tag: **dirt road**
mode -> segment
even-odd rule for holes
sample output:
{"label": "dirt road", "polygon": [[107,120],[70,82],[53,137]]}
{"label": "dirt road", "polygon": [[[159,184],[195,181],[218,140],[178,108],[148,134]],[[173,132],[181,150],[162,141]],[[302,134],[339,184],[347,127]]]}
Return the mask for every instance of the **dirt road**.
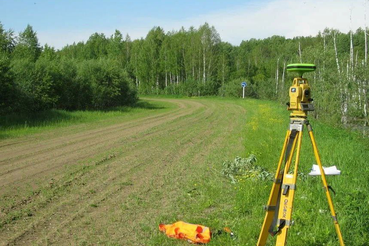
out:
{"label": "dirt road", "polygon": [[[178,105],[173,110],[112,125],[91,129],[84,125],[72,130],[66,128],[53,132],[14,139],[0,141],[0,245],[94,245],[98,244],[129,245],[147,245],[147,239],[157,227],[157,224],[168,209],[172,209],[183,185],[197,177],[197,170],[207,168],[207,159],[210,153],[219,153],[226,143],[227,138],[239,130],[239,116],[245,111],[241,107],[224,102],[214,102],[203,100],[160,99]],[[242,142],[233,144],[242,147]]]}

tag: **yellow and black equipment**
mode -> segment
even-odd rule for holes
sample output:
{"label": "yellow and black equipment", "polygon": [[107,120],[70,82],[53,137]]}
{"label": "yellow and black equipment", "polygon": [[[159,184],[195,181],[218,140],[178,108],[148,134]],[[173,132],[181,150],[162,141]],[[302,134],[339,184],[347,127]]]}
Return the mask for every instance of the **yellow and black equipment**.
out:
{"label": "yellow and black equipment", "polygon": [[[311,126],[307,118],[307,111],[313,111],[314,109],[312,102],[310,87],[306,78],[301,78],[304,72],[315,71],[316,67],[314,64],[291,64],[287,66],[287,71],[291,71],[299,73],[299,77],[295,77],[289,91],[290,100],[287,104],[290,111],[290,122],[285,139],[269,198],[268,203],[265,207],[266,213],[259,237],[257,246],[261,246],[265,245],[269,234],[273,236],[277,236],[276,241],[276,246],[281,246],[286,244],[287,232],[292,224],[292,211],[298,171],[299,159],[301,151],[301,145],[304,126],[306,126],[309,134],[316,160],[320,170],[324,191],[326,195],[340,245],[343,246],[344,244],[340,228],[334,208],[329,189],[333,189],[327,183],[326,178],[319,154],[318,150]],[[294,157],[294,165],[291,165]]]}

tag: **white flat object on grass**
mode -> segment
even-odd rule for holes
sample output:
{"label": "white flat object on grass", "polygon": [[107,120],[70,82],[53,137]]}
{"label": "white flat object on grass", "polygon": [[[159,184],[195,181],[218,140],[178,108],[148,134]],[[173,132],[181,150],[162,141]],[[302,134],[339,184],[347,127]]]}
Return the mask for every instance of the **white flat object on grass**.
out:
{"label": "white flat object on grass", "polygon": [[[334,166],[330,166],[332,167],[323,167],[323,168],[325,175],[340,175],[341,171],[336,168],[338,167]],[[309,175],[314,176],[321,175],[320,170],[318,165],[314,164],[313,165],[313,166]]]}

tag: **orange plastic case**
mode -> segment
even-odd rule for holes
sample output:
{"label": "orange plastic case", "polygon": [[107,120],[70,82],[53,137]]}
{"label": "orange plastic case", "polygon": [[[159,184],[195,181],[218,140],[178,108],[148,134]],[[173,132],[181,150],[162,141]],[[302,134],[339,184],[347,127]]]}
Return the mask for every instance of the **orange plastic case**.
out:
{"label": "orange plastic case", "polygon": [[187,223],[182,221],[179,221],[172,224],[164,225],[166,224],[160,224],[159,226],[159,230],[165,233],[168,237],[187,240],[193,243],[206,243],[210,242],[211,237],[211,233],[209,228],[201,225]]}

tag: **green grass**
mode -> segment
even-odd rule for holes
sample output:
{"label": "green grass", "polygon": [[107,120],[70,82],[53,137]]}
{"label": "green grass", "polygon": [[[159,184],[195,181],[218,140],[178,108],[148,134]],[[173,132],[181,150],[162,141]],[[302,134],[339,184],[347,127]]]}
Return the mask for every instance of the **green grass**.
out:
{"label": "green grass", "polygon": [[[289,113],[285,107],[274,102],[255,100],[236,100],[211,98],[202,100],[233,103],[244,107],[247,111],[246,116],[240,115],[239,119],[240,131],[227,139],[227,143],[222,143],[222,148],[212,152],[208,155],[207,160],[210,169],[199,169],[191,182],[183,188],[183,193],[178,195],[178,200],[174,207],[178,207],[175,212],[168,211],[167,215],[158,221],[169,221],[184,220],[195,223],[200,223],[214,229],[221,229],[227,225],[235,233],[236,239],[232,238],[225,234],[213,238],[209,245],[256,245],[265,214],[263,207],[267,202],[272,184],[271,180],[262,180],[255,178],[244,178],[234,185],[220,174],[221,166],[226,157],[231,153],[245,157],[254,154],[258,157],[257,165],[265,168],[274,175],[277,164],[289,122]],[[332,197],[344,240],[347,245],[369,245],[368,227],[369,223],[369,198],[367,194],[369,187],[369,139],[361,137],[359,134],[327,125],[311,119],[312,124],[321,159],[324,166],[336,165],[343,173],[339,176],[327,176],[328,184],[334,188],[337,194]],[[305,129],[302,145],[302,153],[300,158],[299,175],[292,218],[295,223],[288,232],[288,245],[339,245],[320,177],[307,176],[315,160],[309,137]],[[187,245],[187,242],[178,242],[166,238],[159,233],[147,245]],[[236,145],[240,138],[243,139],[243,151]],[[275,238],[269,237],[267,245],[275,245]]]}
{"label": "green grass", "polygon": [[[223,136],[227,125],[214,126],[214,136],[205,138],[201,149],[192,148],[176,162],[180,171],[191,174],[178,179],[178,184],[172,179],[181,173],[176,171],[163,178],[163,184],[170,183],[172,191],[168,211],[143,221],[138,228],[147,238],[143,245],[188,245],[187,242],[167,238],[156,229],[159,222],[172,223],[179,220],[206,225],[214,230],[229,227],[237,237],[233,238],[226,234],[216,235],[208,245],[256,245],[265,213],[263,207],[267,202],[272,184],[271,180],[263,180],[253,177],[240,177],[235,185],[221,174],[222,163],[227,160],[233,160],[236,156],[247,157],[253,153],[257,158],[257,165],[274,174],[289,122],[289,113],[284,106],[274,102],[248,99],[198,98],[194,100],[219,108],[219,112],[227,117],[238,126],[238,130],[223,137],[223,141],[209,151],[205,152],[207,146],[213,143],[217,136]],[[327,176],[328,184],[332,186],[337,194],[332,196],[344,240],[347,245],[369,245],[368,227],[369,223],[369,164],[369,139],[363,138],[358,134],[310,119],[320,154],[323,166],[336,165],[343,173],[339,176]],[[298,181],[292,218],[295,223],[290,229],[288,235],[288,245],[339,245],[320,178],[307,176],[315,160],[309,138],[305,130],[303,138]],[[123,119],[132,119],[173,109],[169,103],[143,100],[142,105],[135,108],[126,108],[107,111],[93,111],[77,112],[51,111],[41,115],[1,118],[2,131],[1,138],[11,138],[60,129],[66,126],[87,124],[91,127],[113,124]],[[151,208],[152,204],[159,204],[168,191],[156,190],[148,194],[132,193],[127,202],[114,209],[123,211],[130,209],[141,211]],[[77,173],[87,173],[91,169],[96,168],[110,162],[111,155],[105,155]],[[68,192],[65,188],[59,189],[52,187],[43,192],[45,202]],[[228,115],[222,107],[226,104],[243,107],[246,112],[238,115]],[[155,144],[169,150],[173,145],[168,136]],[[32,213],[25,211],[20,215],[15,211],[10,220],[16,220]],[[118,186],[133,186],[133,180],[120,180]],[[188,136],[183,139],[175,141],[191,142],[191,126],[188,126]],[[193,157],[206,152],[204,163],[197,163],[198,159]],[[102,239],[108,244],[114,245],[119,243],[110,240],[108,235]],[[275,238],[270,237],[267,245],[274,245]],[[90,207],[94,209],[99,207],[99,203],[90,203]],[[97,192],[92,189],[91,194]]]}
{"label": "green grass", "polygon": [[0,118],[0,139],[12,138],[30,135],[47,131],[52,131],[60,128],[72,126],[80,126],[84,124],[88,124],[89,128],[99,127],[103,125],[109,125],[124,120],[131,119],[135,119],[143,116],[147,116],[168,111],[174,107],[172,104],[164,102],[157,102],[153,103],[145,100],[140,100],[134,107],[118,107],[103,111],[99,110],[73,111],[57,110],[51,110],[35,113],[21,113],[2,116]]}
{"label": "green grass", "polygon": [[[366,162],[369,158],[369,141],[358,134],[326,125],[310,119],[314,132],[323,166],[336,165],[343,173],[339,176],[328,176],[327,181],[336,191],[338,195],[332,195],[335,208],[341,228],[344,240],[349,245],[368,245],[369,199],[365,194],[369,189],[369,167]],[[288,239],[289,245],[338,245],[332,220],[329,212],[327,200],[322,188],[321,177],[311,177],[307,175],[315,161],[309,137],[305,129],[303,139],[299,170],[300,174],[297,183],[297,190],[295,194],[295,203],[292,217],[296,224],[290,228]],[[271,172],[275,173],[279,156],[288,125],[288,111],[281,106],[272,102],[262,101],[238,102],[249,110],[246,124],[245,141],[246,156],[251,153],[256,155],[258,159],[257,165],[263,166]],[[237,192],[236,205],[239,209],[239,216],[244,221],[235,226],[245,240],[252,239],[250,245],[255,245],[265,212],[261,208],[267,201],[271,187],[271,182],[256,180],[243,180],[236,186]]]}

